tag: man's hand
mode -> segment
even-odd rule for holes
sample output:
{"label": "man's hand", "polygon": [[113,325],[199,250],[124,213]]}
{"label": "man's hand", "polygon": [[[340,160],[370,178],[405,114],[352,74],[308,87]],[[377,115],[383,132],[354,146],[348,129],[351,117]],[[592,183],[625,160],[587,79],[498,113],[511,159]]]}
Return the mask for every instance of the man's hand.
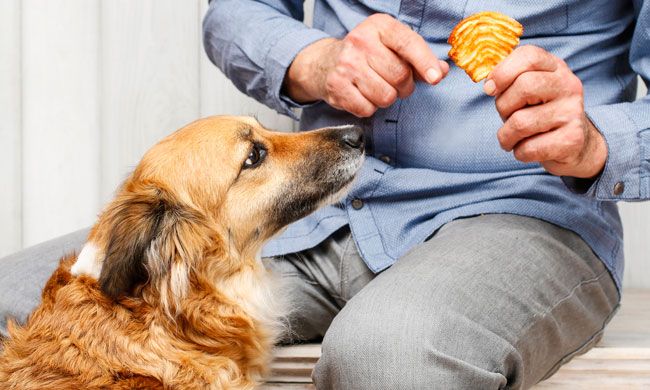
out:
{"label": "man's hand", "polygon": [[398,97],[402,98],[410,95],[415,87],[414,81],[417,76],[431,84],[437,84],[449,72],[449,66],[446,62],[438,60],[421,36],[389,15],[376,14],[367,18],[342,39],[323,39],[308,46],[297,55],[290,67],[285,78],[284,91],[294,100],[302,103],[312,101],[323,100],[333,107],[347,111],[359,117],[369,117],[380,107],[387,107],[393,104]]}
{"label": "man's hand", "polygon": [[515,158],[523,162],[539,162],[549,172],[556,175],[590,178],[599,175],[605,164],[608,152],[605,140],[585,114],[582,83],[563,60],[538,47],[532,46],[523,46],[518,48],[492,71],[484,85],[484,89],[487,94],[496,97],[496,107],[504,122],[504,126],[496,133],[500,144],[505,151],[513,151]]}

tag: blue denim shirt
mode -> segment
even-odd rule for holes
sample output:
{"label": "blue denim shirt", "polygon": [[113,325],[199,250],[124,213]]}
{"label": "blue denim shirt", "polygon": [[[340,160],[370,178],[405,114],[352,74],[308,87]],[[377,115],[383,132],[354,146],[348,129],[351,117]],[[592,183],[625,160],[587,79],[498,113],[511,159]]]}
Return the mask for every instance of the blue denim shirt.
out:
{"label": "blue denim shirt", "polygon": [[[209,57],[243,92],[289,116],[295,104],[280,92],[287,67],[302,48],[323,37],[342,37],[370,14],[381,12],[392,15],[422,35],[439,58],[448,60],[446,40],[454,26],[464,17],[483,10],[503,11],[526,26],[521,44],[537,45],[564,59],[584,84],[586,113],[606,139],[610,153],[603,173],[595,182],[551,176],[537,164],[523,164],[500,148],[495,134],[502,124],[492,98],[483,93],[481,84],[473,84],[463,71],[452,64],[448,77],[435,87],[420,82],[411,96],[377,112],[372,118],[361,120],[319,102],[302,109],[301,129],[355,122],[365,127],[368,141],[367,159],[350,193],[341,203],[325,208],[289,226],[285,232],[265,246],[263,256],[279,255],[311,248],[348,223],[359,250],[370,269],[379,273],[446,223],[457,218],[488,213],[508,213],[538,218],[574,231],[587,242],[612,273],[619,288],[623,271],[622,228],[615,201],[650,199],[650,96],[634,103],[637,73],[647,82],[650,78],[650,0],[465,0],[461,1],[377,0],[316,0],[312,28],[303,25],[303,5],[301,0],[213,0],[204,21],[204,44]],[[622,195],[613,190],[617,183],[625,185]]]}

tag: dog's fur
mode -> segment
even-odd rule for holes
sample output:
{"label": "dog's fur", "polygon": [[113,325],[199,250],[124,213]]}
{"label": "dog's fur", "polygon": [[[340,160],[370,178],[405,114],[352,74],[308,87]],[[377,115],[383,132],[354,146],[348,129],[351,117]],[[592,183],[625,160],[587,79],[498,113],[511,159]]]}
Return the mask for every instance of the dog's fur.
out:
{"label": "dog's fur", "polygon": [[[354,128],[331,128],[295,134],[270,132],[252,118],[214,117],[193,123],[169,136],[148,151],[99,218],[79,256],[65,256],[45,287],[42,302],[23,327],[11,323],[0,361],[0,387],[22,389],[59,389],[252,388],[264,374],[274,342],[283,328],[280,319],[285,309],[277,298],[277,287],[259,262],[259,252],[264,242],[293,220],[301,218],[345,190],[362,163],[364,149],[345,142],[343,135],[361,131]],[[242,168],[251,151],[260,146],[268,152],[258,166]]]}

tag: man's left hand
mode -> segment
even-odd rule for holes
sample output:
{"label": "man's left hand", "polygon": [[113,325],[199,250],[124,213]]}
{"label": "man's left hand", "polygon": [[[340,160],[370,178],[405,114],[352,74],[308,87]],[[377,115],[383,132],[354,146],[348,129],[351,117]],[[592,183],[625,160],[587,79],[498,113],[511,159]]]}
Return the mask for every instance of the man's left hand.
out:
{"label": "man's left hand", "polygon": [[513,151],[515,158],[523,162],[538,162],[549,172],[555,175],[592,178],[600,174],[606,162],[608,151],[604,138],[587,117],[584,110],[584,99],[582,83],[563,60],[538,47],[532,46],[523,46],[518,48],[492,71],[484,85],[484,89],[487,94],[496,97],[496,108],[504,122],[497,135],[501,147],[507,151]]}

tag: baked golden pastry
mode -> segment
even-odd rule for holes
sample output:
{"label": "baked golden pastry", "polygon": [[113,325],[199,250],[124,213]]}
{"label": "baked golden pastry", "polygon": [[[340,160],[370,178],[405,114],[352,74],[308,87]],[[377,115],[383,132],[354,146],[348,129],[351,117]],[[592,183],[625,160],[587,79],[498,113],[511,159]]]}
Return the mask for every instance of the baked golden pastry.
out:
{"label": "baked golden pastry", "polygon": [[506,15],[496,12],[481,12],[463,19],[453,30],[447,42],[452,46],[449,52],[450,58],[471,77],[472,81],[477,82],[487,77],[494,67],[513,51],[519,42],[519,38],[523,33],[524,29],[520,23]]}

